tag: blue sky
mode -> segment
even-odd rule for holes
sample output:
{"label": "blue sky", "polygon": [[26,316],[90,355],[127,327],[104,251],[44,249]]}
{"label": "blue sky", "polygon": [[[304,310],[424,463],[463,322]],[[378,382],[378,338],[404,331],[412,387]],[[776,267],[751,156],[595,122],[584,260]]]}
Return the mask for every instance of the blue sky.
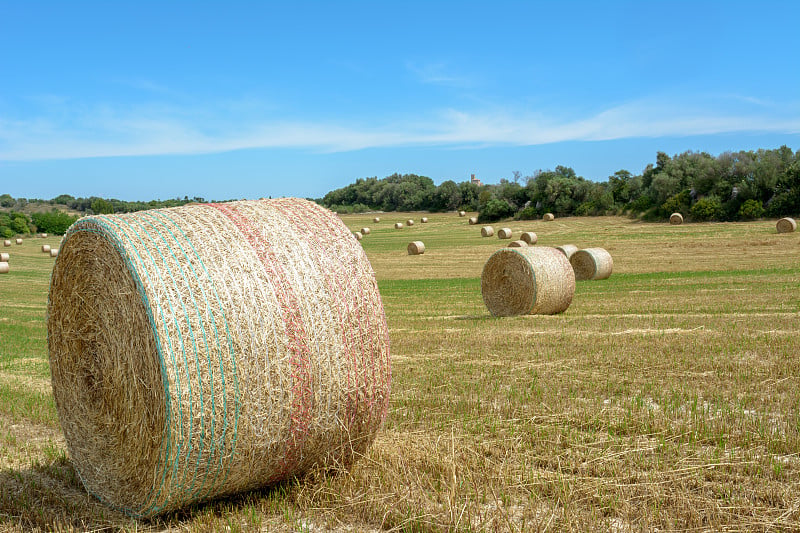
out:
{"label": "blue sky", "polygon": [[281,196],[318,197],[357,178],[403,172],[463,182],[473,173],[488,183],[565,164],[587,179],[602,180],[622,168],[638,174],[662,150],[672,155],[688,150],[718,152],[787,146],[800,150],[800,2],[504,2],[347,2],[36,2],[0,0],[0,192],[17,197],[51,198],[61,193],[132,200],[192,196],[217,199]]}

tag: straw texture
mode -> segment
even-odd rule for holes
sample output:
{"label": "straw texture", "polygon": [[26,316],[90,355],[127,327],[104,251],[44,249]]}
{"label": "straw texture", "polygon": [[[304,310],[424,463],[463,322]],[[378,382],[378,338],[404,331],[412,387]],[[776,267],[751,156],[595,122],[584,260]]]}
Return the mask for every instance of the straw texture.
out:
{"label": "straw texture", "polygon": [[543,215],[543,220],[546,221],[553,221],[555,217],[554,216],[552,213],[547,213]]}
{"label": "straw texture", "polygon": [[428,222],[428,218],[426,217],[421,217],[421,223],[426,223]]}
{"label": "straw texture", "polygon": [[508,247],[512,248],[516,248],[527,247],[528,245],[529,244],[522,240],[514,240],[508,244]]}
{"label": "straw texture", "polygon": [[785,217],[777,221],[776,228],[778,233],[788,233],[792,232],[796,230],[797,224],[793,218]]}
{"label": "straw texture", "polygon": [[522,232],[520,236],[520,240],[524,241],[529,245],[534,245],[538,241],[538,237],[536,233],[532,232]]}
{"label": "straw texture", "polygon": [[468,223],[471,225],[476,225],[478,221],[476,217],[471,217],[468,219]]}
{"label": "straw texture", "polygon": [[423,254],[425,250],[425,244],[421,241],[413,241],[408,244],[407,249],[409,255],[419,255]]}
{"label": "straw texture", "polygon": [[575,289],[575,280],[572,268],[564,255],[552,248],[546,247],[526,247],[522,248],[503,248],[494,253],[484,265],[481,278],[481,287],[484,303],[494,316],[509,316],[525,314],[555,314],[565,311],[571,303]]}
{"label": "straw texture", "polygon": [[490,237],[494,235],[494,232],[493,227],[489,226],[485,226],[481,228],[481,236],[484,237]]}
{"label": "straw texture", "polygon": [[0,274],[2,274],[9,273],[10,269],[9,264],[6,262],[0,262]]}
{"label": "straw texture", "polygon": [[42,245],[41,248],[41,252],[43,253],[47,253],[49,254],[51,249],[50,245]]}
{"label": "straw texture", "polygon": [[578,251],[578,247],[574,245],[570,244],[559,246],[555,248],[565,255],[569,260],[574,253]]}
{"label": "straw texture", "polygon": [[4,246],[6,247],[10,247],[12,244],[10,240],[4,240]]}
{"label": "straw texture", "polygon": [[0,253],[0,262],[8,262],[10,259],[10,254],[6,253]]}
{"label": "straw texture", "polygon": [[136,517],[152,516],[205,499],[259,487],[308,470],[312,465],[350,465],[372,442],[385,417],[389,398],[390,374],[388,331],[375,277],[365,254],[340,219],[316,204],[295,198],[186,206],[116,215],[98,215],[81,219],[68,230],[53,268],[48,304],[48,340],[54,397],[72,463],[88,490],[112,506]]}
{"label": "straw texture", "polygon": [[511,229],[509,228],[501,228],[498,232],[498,238],[501,239],[509,239],[511,238],[513,233]]}
{"label": "straw texture", "polygon": [[672,213],[670,216],[669,221],[671,225],[678,225],[682,224],[684,220],[682,215],[683,214],[675,212],[677,213]]}
{"label": "straw texture", "polygon": [[397,229],[402,229],[403,225],[402,223],[398,222],[394,224],[394,228]]}
{"label": "straw texture", "polygon": [[609,278],[612,273],[613,267],[613,260],[608,251],[602,248],[587,248],[575,252],[569,259],[575,274],[576,280],[600,280]]}
{"label": "straw texture", "polygon": [[16,242],[17,245],[21,245],[23,243],[23,239],[19,238],[17,238],[15,242]]}

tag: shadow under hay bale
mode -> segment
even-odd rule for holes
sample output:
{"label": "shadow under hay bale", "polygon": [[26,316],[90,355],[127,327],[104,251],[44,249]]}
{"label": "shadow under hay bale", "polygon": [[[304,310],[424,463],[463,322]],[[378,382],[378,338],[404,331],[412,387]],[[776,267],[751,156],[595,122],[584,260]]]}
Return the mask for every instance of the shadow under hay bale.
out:
{"label": "shadow under hay bale", "polygon": [[778,233],[790,233],[796,231],[797,224],[794,219],[789,217],[785,217],[778,220],[776,224],[776,229]]}
{"label": "shadow under hay bale", "polygon": [[48,301],[48,342],[54,399],[72,463],[88,490],[110,505],[135,517],[148,517],[211,498],[264,486],[320,466],[349,465],[366,451],[386,416],[390,382],[388,331],[375,277],[364,252],[340,218],[314,203],[296,198],[193,205],[116,215],[83,217],[69,229],[54,264]]}
{"label": "shadow under hay bale", "polygon": [[425,244],[421,241],[413,241],[407,245],[407,249],[408,255],[419,255],[424,254],[425,250]]}
{"label": "shadow under hay bale", "polygon": [[684,220],[682,214],[677,212],[671,214],[669,219],[669,223],[672,225],[680,225],[682,224]]}
{"label": "shadow under hay bale", "polygon": [[569,259],[574,253],[578,251],[578,247],[574,245],[570,244],[565,244],[567,245],[562,245],[554,248],[563,254]]}
{"label": "shadow under hay bale", "polygon": [[534,245],[538,241],[538,237],[536,233],[532,232],[522,232],[519,239],[525,242],[529,245]]}
{"label": "shadow under hay bale", "polygon": [[489,226],[485,226],[481,228],[481,236],[484,237],[490,237],[494,235],[494,232],[493,227]]}
{"label": "shadow under hay bale", "polygon": [[577,281],[586,280],[600,280],[609,278],[612,273],[613,267],[613,260],[608,251],[602,248],[589,248],[580,250],[572,254],[569,260],[575,273],[575,277]]}
{"label": "shadow under hay bale", "polygon": [[545,247],[524,247],[522,248],[503,248],[494,253],[485,264],[481,278],[481,289],[484,302],[493,316],[509,316],[525,314],[556,314],[565,311],[571,303],[575,289],[575,279],[573,270],[565,256],[553,248]]}

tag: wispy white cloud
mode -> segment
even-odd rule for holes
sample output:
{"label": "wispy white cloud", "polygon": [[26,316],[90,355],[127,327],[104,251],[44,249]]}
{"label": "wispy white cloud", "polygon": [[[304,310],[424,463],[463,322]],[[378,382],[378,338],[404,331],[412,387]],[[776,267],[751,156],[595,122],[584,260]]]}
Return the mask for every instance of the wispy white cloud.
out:
{"label": "wispy white cloud", "polygon": [[[24,120],[0,117],[0,160],[12,161],[127,156],[215,153],[247,149],[299,148],[325,152],[351,151],[368,148],[414,146],[448,146],[537,145],[567,141],[595,141],[647,137],[688,136],[744,132],[800,134],[800,103],[783,105],[781,110],[750,108],[731,111],[700,105],[681,105],[660,100],[641,100],[622,104],[581,118],[565,120],[539,112],[516,112],[509,110],[470,111],[451,109],[433,111],[402,120],[371,121],[367,125],[353,121],[325,122],[302,120],[251,118],[239,113],[229,114],[232,104],[216,107],[225,111],[210,112],[211,105],[200,109],[180,109],[161,106],[124,110],[103,106],[87,109],[74,108],[70,113]],[[250,102],[244,108],[251,109],[255,106]]]}
{"label": "wispy white cloud", "polygon": [[421,83],[463,88],[467,88],[472,86],[474,82],[465,76],[453,73],[444,63],[431,63],[419,64],[412,62],[406,62],[406,67],[415,77]]}

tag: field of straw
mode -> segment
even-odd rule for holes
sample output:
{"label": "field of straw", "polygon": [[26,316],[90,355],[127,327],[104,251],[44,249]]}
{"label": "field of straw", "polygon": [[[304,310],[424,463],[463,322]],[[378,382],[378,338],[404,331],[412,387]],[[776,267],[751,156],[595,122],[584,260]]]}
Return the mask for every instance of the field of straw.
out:
{"label": "field of straw", "polygon": [[[373,446],[350,471],[316,472],[278,485],[170,513],[149,521],[135,521],[88,496],[69,461],[50,386],[45,321],[49,276],[55,259],[39,251],[42,244],[58,247],[59,238],[31,239],[11,248],[11,272],[0,279],[0,531],[368,531],[783,531],[800,529],[800,232],[777,234],[774,219],[747,223],[647,224],[616,217],[560,218],[553,221],[503,222],[515,233],[535,231],[540,246],[602,247],[613,256],[614,272],[608,280],[577,282],[572,304],[563,314],[493,318],[481,299],[480,278],[485,260],[508,241],[480,237],[480,229],[454,213],[426,214],[430,222],[394,231],[394,223],[421,217],[421,213],[384,213],[341,217],[353,232],[368,225],[372,231],[361,241],[378,279],[390,333],[393,377],[388,417]],[[425,255],[408,256],[407,243],[424,241]]]}

